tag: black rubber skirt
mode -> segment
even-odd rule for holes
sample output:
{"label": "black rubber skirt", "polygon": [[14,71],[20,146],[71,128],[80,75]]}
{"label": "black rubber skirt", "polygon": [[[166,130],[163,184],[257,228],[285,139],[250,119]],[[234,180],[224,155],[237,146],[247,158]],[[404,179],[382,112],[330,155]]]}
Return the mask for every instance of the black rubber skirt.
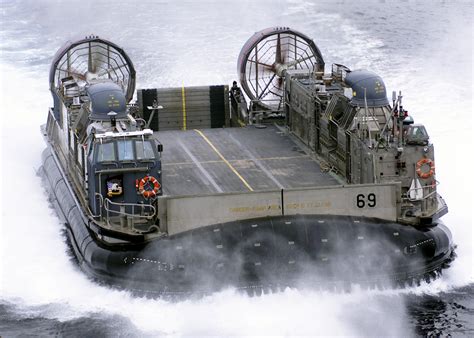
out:
{"label": "black rubber skirt", "polygon": [[47,149],[43,154],[43,165],[41,173],[53,204],[66,226],[68,239],[81,269],[96,281],[135,292],[154,295],[173,294],[206,293],[229,287],[260,290],[283,288],[287,286],[317,288],[347,288],[354,284],[396,286],[435,278],[454,259],[454,247],[449,229],[441,223],[420,228],[374,219],[359,217],[316,215],[304,215],[261,218],[213,225],[189,231],[173,236],[165,236],[147,243],[111,245],[102,242],[93,230],[94,228],[78,204],[72,189],[63,175],[51,151]]}

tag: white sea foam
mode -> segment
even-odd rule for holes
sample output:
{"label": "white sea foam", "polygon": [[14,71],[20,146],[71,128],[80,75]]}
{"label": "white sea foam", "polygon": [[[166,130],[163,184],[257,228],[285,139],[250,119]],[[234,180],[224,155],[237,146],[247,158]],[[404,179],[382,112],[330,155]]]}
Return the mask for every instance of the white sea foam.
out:
{"label": "white sea foam", "polygon": [[[473,189],[467,174],[472,166],[472,59],[472,39],[456,38],[457,44],[450,41],[452,26],[441,43],[439,55],[427,49],[431,61],[414,57],[405,69],[399,68],[393,73],[383,74],[389,89],[403,89],[406,96],[406,108],[414,113],[415,119],[426,124],[436,146],[437,177],[441,184],[440,189],[449,204],[450,212],[444,219],[453,232],[458,248],[459,257],[443,277],[432,283],[402,290],[367,291],[357,290],[347,294],[288,289],[280,293],[253,298],[228,290],[198,300],[175,303],[132,297],[129,293],[100,286],[86,278],[69,257],[61,224],[50,207],[35,171],[41,164],[41,152],[45,146],[39,131],[39,125],[45,122],[47,109],[51,103],[45,74],[28,73],[16,66],[1,64],[1,138],[2,216],[0,250],[0,278],[1,300],[16,304],[19,312],[25,315],[59,319],[63,321],[96,313],[118,314],[128,318],[143,332],[182,335],[257,335],[270,334],[286,336],[291,335],[382,335],[389,332],[407,336],[405,308],[401,294],[435,294],[473,282],[472,261],[472,198],[466,187]],[[336,34],[341,34],[345,46],[341,49],[336,41],[327,49],[337,51],[340,58],[365,54],[357,47],[366,42],[370,52],[359,66],[370,66],[374,59],[386,58],[381,40],[371,37],[369,32],[357,28],[346,19],[340,26],[332,27]],[[183,80],[201,85],[209,69],[196,66],[192,53],[183,55],[169,73],[156,75],[162,85],[180,85]],[[211,80],[221,82],[233,80],[234,67],[213,64],[215,73],[224,68],[222,74],[212,74]],[[296,2],[293,11],[285,14],[290,23],[298,23],[297,14],[304,10],[315,10],[311,2]],[[463,69],[471,69],[460,82],[443,69],[456,69],[452,63],[452,56],[459,60]],[[315,18],[328,25],[341,18],[338,14]],[[313,30],[309,24],[299,23],[298,29],[310,35]],[[241,43],[237,41],[226,53],[238,51]],[[190,73],[182,65],[191,64],[199,69]],[[207,55],[220,53],[217,45],[214,50],[201,51]],[[151,72],[155,70],[152,65],[143,65]],[[261,28],[269,25],[259,21]],[[271,25],[279,20],[270,18]],[[236,59],[226,55],[227,61]],[[328,45],[329,38],[322,41]]]}
{"label": "white sea foam", "polygon": [[[204,335],[213,333],[221,335],[273,334],[278,335],[311,335],[315,334],[364,335],[369,327],[374,334],[381,335],[388,329],[392,332],[406,333],[402,324],[406,317],[402,299],[393,294],[362,291],[349,294],[334,294],[326,292],[301,291],[288,289],[277,294],[254,298],[229,290],[212,295],[196,301],[186,301],[177,303],[133,297],[127,292],[114,290],[100,286],[86,278],[69,257],[62,226],[49,205],[39,177],[34,174],[41,162],[40,155],[45,146],[39,131],[39,125],[43,123],[50,100],[45,78],[36,78],[9,66],[2,65],[1,72],[9,82],[2,81],[2,116],[6,116],[2,129],[2,207],[2,239],[0,247],[2,260],[1,295],[2,301],[14,303],[22,316],[52,318],[64,321],[97,313],[117,314],[126,317],[143,332],[182,335]],[[389,301],[391,305],[391,313],[396,315],[387,320],[382,318]],[[30,90],[29,95],[24,95],[22,90],[27,83]],[[374,316],[383,325],[373,327]],[[366,310],[362,313],[357,310],[362,304]]]}

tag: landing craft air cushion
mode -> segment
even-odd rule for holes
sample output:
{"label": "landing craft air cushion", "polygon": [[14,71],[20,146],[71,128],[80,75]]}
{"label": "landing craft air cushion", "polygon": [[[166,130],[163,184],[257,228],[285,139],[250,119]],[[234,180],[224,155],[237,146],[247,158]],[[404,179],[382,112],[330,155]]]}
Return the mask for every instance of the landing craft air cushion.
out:
{"label": "landing craft air cushion", "polygon": [[56,210],[66,226],[68,240],[82,270],[96,280],[135,292],[155,295],[210,292],[227,287],[243,288],[255,292],[291,286],[345,288],[353,284],[405,285],[436,278],[455,256],[450,232],[439,218],[447,212],[446,204],[437,191],[433,147],[425,127],[415,122],[402,105],[402,95],[395,93],[389,103],[383,79],[368,70],[353,70],[335,63],[326,74],[323,56],[312,39],[285,26],[258,31],[245,44],[239,56],[237,69],[241,85],[165,88],[137,90],[137,102],[131,103],[135,90],[135,68],[125,51],[113,43],[96,36],[90,36],[66,44],[54,56],[50,72],[50,87],[54,104],[42,129],[48,146],[43,155],[42,175]]}

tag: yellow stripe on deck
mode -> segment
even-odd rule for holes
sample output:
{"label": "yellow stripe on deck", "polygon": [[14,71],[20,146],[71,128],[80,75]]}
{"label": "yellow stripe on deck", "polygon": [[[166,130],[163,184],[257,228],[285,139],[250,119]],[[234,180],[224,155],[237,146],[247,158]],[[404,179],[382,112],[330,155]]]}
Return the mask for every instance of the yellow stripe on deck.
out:
{"label": "yellow stripe on deck", "polygon": [[182,96],[182,101],[183,119],[183,130],[186,130],[187,128],[186,121],[187,123],[186,108],[186,103],[185,92],[185,88],[183,84],[182,88],[182,92],[181,90]]}
{"label": "yellow stripe on deck", "polygon": [[234,173],[243,183],[250,191],[254,191],[253,189],[248,183],[238,172],[230,163],[219,151],[205,135],[199,130],[195,129],[195,130],[209,145],[224,162]]}

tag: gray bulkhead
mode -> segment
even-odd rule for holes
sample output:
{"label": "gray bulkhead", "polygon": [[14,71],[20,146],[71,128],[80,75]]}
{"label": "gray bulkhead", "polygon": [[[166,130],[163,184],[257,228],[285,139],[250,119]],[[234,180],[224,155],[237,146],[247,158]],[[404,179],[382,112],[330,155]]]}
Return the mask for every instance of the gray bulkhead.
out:
{"label": "gray bulkhead", "polygon": [[434,169],[434,148],[423,125],[415,124],[401,104],[401,93],[397,98],[394,92],[392,107],[388,99],[384,82],[377,74],[364,70],[352,71],[341,65],[333,65],[332,73],[327,75],[321,73],[307,74],[297,71],[287,71],[285,79],[285,102],[286,120],[291,133],[298,137],[304,144],[314,151],[324,167],[345,178],[348,184],[362,184],[400,182],[402,205],[400,212],[401,219],[408,215],[431,215],[447,208],[436,196],[436,181]]}
{"label": "gray bulkhead", "polygon": [[[132,203],[136,204],[149,202],[142,195],[138,193],[137,182],[147,176],[152,176],[161,182],[161,155],[157,150],[155,140],[142,140],[138,138],[129,140],[114,140],[103,143],[98,142],[94,144],[94,149],[88,159],[89,174],[89,198],[91,207],[94,214],[100,214],[100,199],[108,198],[111,202],[118,203]],[[152,145],[148,148],[153,152],[148,154],[148,158],[139,158],[137,149],[144,142]],[[122,192],[116,195],[108,194],[108,182],[118,182],[122,188]],[[126,157],[119,155],[124,142],[129,142],[133,145],[131,154]],[[109,152],[109,156],[114,156],[114,159],[109,158],[105,161],[100,159],[101,151],[102,146],[104,151]],[[103,197],[98,198],[97,193]]]}
{"label": "gray bulkhead", "polygon": [[[90,205],[94,214],[99,215],[103,200],[108,199],[112,202],[119,204],[130,203],[134,204],[147,202],[142,195],[138,193],[137,182],[147,176],[152,176],[161,182],[161,166],[160,155],[157,150],[156,141],[144,135],[134,137],[125,133],[130,130],[125,94],[117,84],[110,82],[101,82],[87,87],[87,94],[90,99],[90,117],[91,123],[88,128],[88,133],[93,140],[90,146],[90,152],[88,158],[88,170],[89,174],[88,188]],[[101,134],[95,134],[101,129],[121,133],[125,136]],[[133,213],[130,207],[126,206],[126,212]],[[111,185],[116,185],[116,191],[112,191]],[[112,205],[113,210],[120,207]]]}

